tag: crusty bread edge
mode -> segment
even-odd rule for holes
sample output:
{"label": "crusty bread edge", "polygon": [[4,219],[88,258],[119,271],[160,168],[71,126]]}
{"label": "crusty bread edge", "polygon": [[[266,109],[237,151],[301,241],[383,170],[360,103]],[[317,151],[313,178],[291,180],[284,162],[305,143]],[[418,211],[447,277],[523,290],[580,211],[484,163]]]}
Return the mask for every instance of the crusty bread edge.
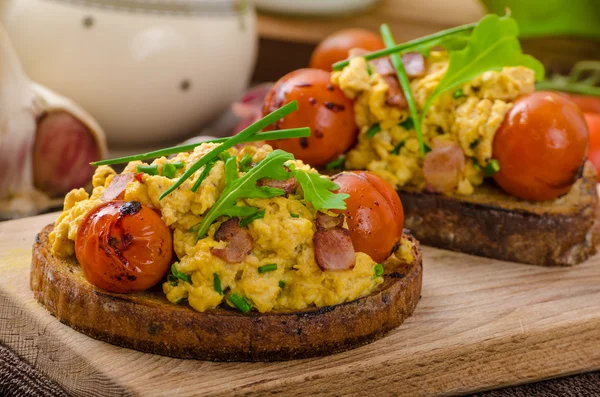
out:
{"label": "crusty bread edge", "polygon": [[162,292],[124,295],[107,293],[95,288],[82,277],[75,259],[66,260],[53,256],[48,244],[48,235],[53,226],[49,225],[40,232],[33,247],[31,274],[31,285],[35,298],[63,323],[89,336],[112,344],[145,352],[180,358],[191,358],[218,361],[277,361],[333,354],[363,345],[381,337],[401,324],[414,310],[420,297],[422,281],[422,259],[418,242],[412,236],[415,260],[410,264],[401,262],[386,264],[385,281],[376,291],[355,301],[329,307],[309,309],[296,312],[280,312],[243,314],[229,309],[218,309],[200,313],[186,307],[173,305],[167,302]]}

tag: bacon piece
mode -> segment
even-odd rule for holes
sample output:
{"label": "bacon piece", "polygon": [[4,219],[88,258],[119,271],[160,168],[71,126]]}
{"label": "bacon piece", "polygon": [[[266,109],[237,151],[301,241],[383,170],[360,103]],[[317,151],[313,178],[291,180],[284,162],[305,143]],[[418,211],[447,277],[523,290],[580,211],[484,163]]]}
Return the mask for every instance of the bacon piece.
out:
{"label": "bacon piece", "polygon": [[342,213],[335,218],[319,212],[315,220],[317,230],[313,237],[313,241],[315,252],[315,259],[319,267],[323,270],[347,270],[352,269],[355,265],[355,253],[350,234],[348,230],[343,228],[344,215]]}
{"label": "bacon piece", "polygon": [[266,178],[261,179],[257,182],[257,186],[265,186],[273,188],[278,188],[284,190],[287,196],[295,190],[297,186],[297,179],[293,177],[285,180],[278,180]]}
{"label": "bacon piece", "polygon": [[379,58],[370,61],[372,66],[376,69],[376,72],[382,76],[396,76],[397,73],[389,57],[385,57]]}
{"label": "bacon piece", "polygon": [[384,76],[383,78],[389,86],[388,90],[386,103],[391,106],[397,107],[401,109],[407,108],[407,104],[406,99],[396,77],[394,76]]}
{"label": "bacon piece", "polygon": [[224,241],[229,244],[223,249],[217,248],[210,248],[211,253],[229,263],[239,263],[243,261],[248,254],[252,251],[254,243],[249,231],[239,226],[239,219],[234,217],[221,224],[219,228],[215,233],[214,238],[217,241]]}
{"label": "bacon piece", "polygon": [[314,222],[318,230],[324,230],[331,229],[337,227],[343,227],[344,215],[340,214],[336,217],[330,216],[326,214],[321,212],[317,212],[317,215]]}
{"label": "bacon piece", "polygon": [[425,60],[424,56],[420,53],[416,52],[410,52],[402,55],[402,61],[406,72],[409,78],[421,77],[425,75]]}
{"label": "bacon piece", "polygon": [[453,191],[457,187],[460,175],[463,171],[465,165],[464,154],[459,144],[440,139],[434,139],[433,144],[432,151],[425,156],[423,169],[424,175],[428,190],[441,193]]}
{"label": "bacon piece", "polygon": [[123,199],[125,191],[127,186],[135,177],[133,173],[123,173],[125,174],[116,175],[111,181],[109,185],[104,192],[101,198],[102,201],[109,201],[117,199]]}

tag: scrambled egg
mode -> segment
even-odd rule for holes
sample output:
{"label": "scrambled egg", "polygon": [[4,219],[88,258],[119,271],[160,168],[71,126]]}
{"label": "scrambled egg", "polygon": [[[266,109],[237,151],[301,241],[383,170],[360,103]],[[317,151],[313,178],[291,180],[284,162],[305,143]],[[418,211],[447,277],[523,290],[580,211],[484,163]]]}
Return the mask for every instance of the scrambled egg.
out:
{"label": "scrambled egg", "polygon": [[[136,201],[159,210],[163,220],[173,232],[174,250],[180,261],[175,265],[178,271],[191,276],[191,283],[180,280],[163,283],[163,290],[168,300],[174,303],[186,302],[197,311],[206,311],[228,301],[227,296],[234,293],[246,298],[259,312],[267,312],[274,309],[301,309],[312,306],[323,307],[354,300],[369,293],[383,282],[383,278],[374,274],[375,263],[366,253],[356,252],[356,265],[352,270],[336,271],[322,271],[315,261],[313,239],[316,229],[313,221],[317,212],[309,202],[305,201],[300,193],[286,197],[243,199],[238,204],[246,204],[265,210],[264,218],[254,220],[247,227],[254,241],[253,251],[240,263],[229,263],[211,254],[210,248],[224,248],[228,243],[214,240],[214,233],[227,218],[223,217],[212,224],[206,237],[198,240],[195,232],[189,230],[202,221],[203,216],[217,201],[225,183],[224,162],[218,161],[201,184],[197,193],[192,193],[191,188],[203,169],[199,170],[170,195],[159,201],[159,196],[177,180],[160,176],[163,166],[168,162],[185,162],[186,167],[178,170],[177,177],[182,175],[188,167],[214,148],[216,144],[203,144],[190,153],[182,153],[171,159],[161,158],[151,163],[158,166],[159,174],[154,176],[145,174],[129,183],[125,192],[124,201]],[[61,256],[73,255],[77,230],[84,216],[101,202],[101,196],[116,174],[110,167],[102,166],[97,169],[93,179],[93,191],[91,196],[81,189],[71,191],[65,198],[64,211],[58,219],[50,240],[54,252]],[[251,155],[253,164],[262,160],[273,150],[269,145],[258,148],[254,146],[229,149],[229,154],[240,159],[246,154]],[[411,263],[412,259],[410,241],[402,240],[394,255]],[[272,264],[278,265],[275,271],[259,273],[258,267]],[[130,162],[123,172],[135,172],[140,162]],[[294,167],[316,172],[298,161],[294,161]],[[215,274],[220,279],[222,294],[215,289]]]}
{"label": "scrambled egg", "polygon": [[[485,72],[455,92],[447,92],[436,99],[423,120],[422,129],[425,143],[431,148],[433,139],[438,137],[458,143],[465,154],[465,168],[458,184],[456,193],[466,195],[472,194],[474,187],[480,185],[484,178],[482,169],[492,159],[492,145],[495,134],[512,105],[511,101],[521,95],[534,91],[535,74],[533,70],[521,66],[504,68],[500,71]],[[388,86],[384,79],[377,73],[368,74],[366,61],[361,57],[356,57],[341,71],[332,73],[332,83],[338,85],[349,98],[355,99],[355,117],[360,130],[357,146],[347,154],[346,169],[364,169],[374,172],[397,187],[408,186],[423,189],[425,185],[423,174],[423,157],[419,151],[419,145],[409,111],[386,105]],[[448,67],[447,53],[434,50],[426,60],[426,75],[411,80],[411,90],[420,111],[443,77]],[[377,122],[381,130],[371,137],[367,136],[367,131]]]}

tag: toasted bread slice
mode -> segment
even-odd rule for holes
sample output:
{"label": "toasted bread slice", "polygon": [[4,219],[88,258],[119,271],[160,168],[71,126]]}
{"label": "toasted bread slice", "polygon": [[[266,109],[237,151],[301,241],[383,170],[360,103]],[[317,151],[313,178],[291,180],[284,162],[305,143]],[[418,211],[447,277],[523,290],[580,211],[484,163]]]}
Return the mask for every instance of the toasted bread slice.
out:
{"label": "toasted bread slice", "polygon": [[167,301],[159,286],[153,290],[134,294],[113,294],[97,289],[86,280],[75,258],[59,259],[51,253],[47,237],[54,225],[49,225],[38,234],[34,245],[31,272],[31,287],[37,300],[62,322],[87,335],[113,344],[146,352],[180,358],[191,358],[220,361],[276,361],[330,354],[347,350],[375,340],[401,324],[414,310],[420,297],[422,278],[422,260],[418,242],[412,237],[414,261],[410,264],[396,259],[385,263],[384,283],[369,295],[354,301],[329,307],[307,309],[300,311],[275,311],[263,314],[253,312],[246,314],[225,307],[200,313],[188,307],[174,305]]}
{"label": "toasted bread slice", "polygon": [[599,237],[597,223],[598,198],[596,172],[592,164],[588,162],[584,168],[583,174],[568,194],[553,201],[533,202],[518,199],[505,193],[492,183],[481,185],[472,196],[453,196],[405,190],[399,191],[405,213],[405,224],[423,244],[450,250],[509,261],[546,266],[568,266],[580,263],[595,253]]}

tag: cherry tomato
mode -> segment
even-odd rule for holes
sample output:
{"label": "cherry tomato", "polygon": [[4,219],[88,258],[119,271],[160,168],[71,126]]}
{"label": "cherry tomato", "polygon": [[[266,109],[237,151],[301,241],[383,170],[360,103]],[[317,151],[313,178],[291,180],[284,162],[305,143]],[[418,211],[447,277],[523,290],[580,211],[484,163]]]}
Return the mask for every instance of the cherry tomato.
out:
{"label": "cherry tomato", "polygon": [[589,151],[588,158],[594,165],[599,175],[597,180],[600,181],[600,114],[594,113],[583,113],[586,120],[588,127],[590,139],[590,147]]}
{"label": "cherry tomato", "polygon": [[566,93],[562,93],[560,94],[569,97],[584,113],[600,113],[600,97],[598,97],[587,95],[582,95]]}
{"label": "cherry tomato", "polygon": [[520,198],[531,200],[550,200],[567,193],[579,177],[587,157],[589,138],[586,124],[581,111],[574,103],[565,97],[552,92],[535,92],[518,99],[508,113],[496,134],[493,144],[493,157],[499,161],[500,171],[494,175],[495,181],[508,193]]}
{"label": "cherry tomato", "polygon": [[309,67],[331,71],[334,63],[347,59],[349,50],[355,48],[359,48],[371,51],[375,51],[385,48],[383,41],[379,35],[368,30],[356,28],[339,30],[325,38],[317,47],[314,51],[310,60]]}
{"label": "cherry tomato", "polygon": [[388,258],[403,234],[404,220],[404,214],[402,204],[398,195],[392,186],[386,181],[374,174],[366,171],[357,171],[355,172],[343,172],[332,177],[333,181],[340,186],[339,193],[346,193],[350,195],[346,202],[347,209],[343,212],[346,216],[349,230],[355,250],[367,254],[377,262],[381,262]]}
{"label": "cherry tomato", "polygon": [[84,217],[78,231],[76,242],[76,256],[88,281],[97,287],[110,292],[126,293],[146,290],[160,282],[169,268],[173,254],[172,237],[170,230],[155,211],[137,202],[109,201],[97,206]]}
{"label": "cherry tomato", "polygon": [[352,100],[348,99],[339,88],[330,84],[330,74],[326,71],[315,69],[300,69],[287,74],[278,81],[267,95],[263,111],[265,115],[294,100],[298,101],[299,109],[264,130],[311,127],[311,136],[307,138],[297,138],[272,141],[268,142],[274,147],[290,152],[303,161],[314,166],[321,166],[326,164],[349,149],[355,141],[358,134],[358,129],[356,125]]}

